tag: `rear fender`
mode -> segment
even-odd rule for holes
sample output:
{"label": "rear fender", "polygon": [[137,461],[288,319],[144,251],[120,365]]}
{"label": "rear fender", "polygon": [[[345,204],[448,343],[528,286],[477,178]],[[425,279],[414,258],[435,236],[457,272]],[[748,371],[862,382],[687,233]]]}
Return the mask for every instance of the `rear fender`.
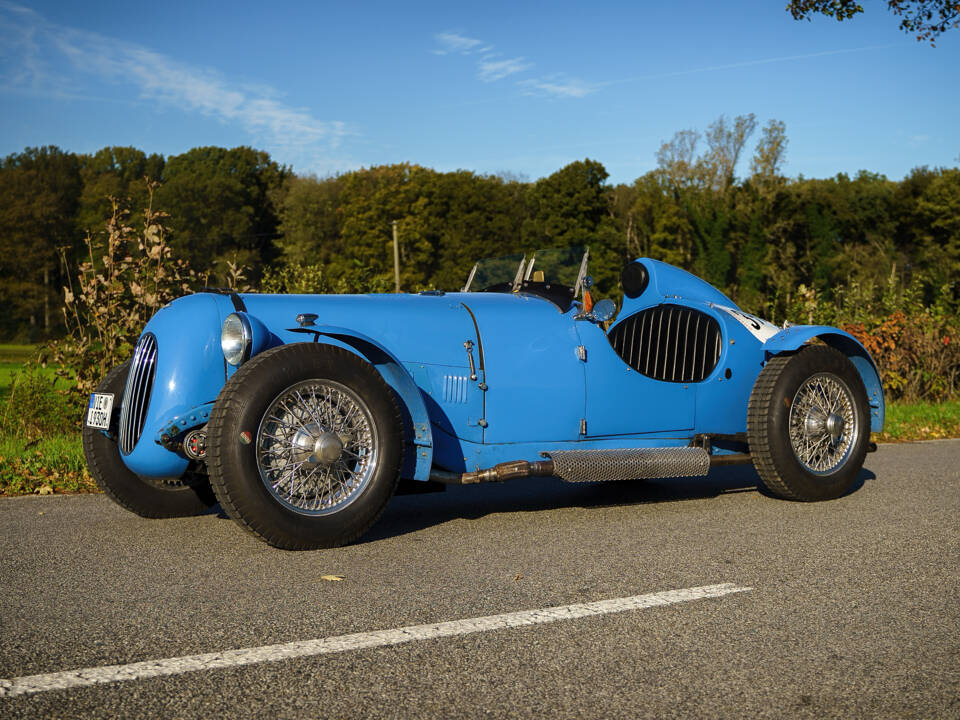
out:
{"label": "rear fender", "polygon": [[836,328],[827,326],[793,326],[783,330],[771,337],[764,343],[763,348],[768,358],[782,353],[796,351],[809,341],[816,338],[845,354],[850,360],[859,373],[865,386],[870,407],[871,421],[871,431],[880,432],[883,428],[885,413],[885,402],[880,376],[872,357],[860,342],[850,334]]}
{"label": "rear fender", "polygon": [[409,373],[395,356],[380,343],[365,335],[346,328],[326,325],[308,328],[318,336],[326,336],[346,345],[366,360],[378,370],[386,383],[395,391],[402,401],[402,413],[408,448],[404,458],[401,477],[422,481],[429,480],[433,452],[432,433],[429,416],[420,390]]}

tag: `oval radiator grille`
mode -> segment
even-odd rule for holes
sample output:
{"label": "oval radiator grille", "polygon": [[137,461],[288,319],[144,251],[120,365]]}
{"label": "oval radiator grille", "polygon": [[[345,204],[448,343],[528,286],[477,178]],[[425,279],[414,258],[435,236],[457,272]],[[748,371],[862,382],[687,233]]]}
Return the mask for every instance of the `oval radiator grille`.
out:
{"label": "oval radiator grille", "polygon": [[608,333],[609,341],[622,360],[635,370],[654,379],[671,382],[698,382],[704,380],[716,367],[721,351],[721,335],[719,325],[711,316],[684,306],[665,304],[633,314],[616,325]]}
{"label": "oval radiator grille", "polygon": [[157,341],[153,333],[146,333],[137,344],[127,379],[122,400],[119,428],[119,444],[121,452],[125,455],[132,452],[142,432],[145,421],[156,370],[157,352]]}

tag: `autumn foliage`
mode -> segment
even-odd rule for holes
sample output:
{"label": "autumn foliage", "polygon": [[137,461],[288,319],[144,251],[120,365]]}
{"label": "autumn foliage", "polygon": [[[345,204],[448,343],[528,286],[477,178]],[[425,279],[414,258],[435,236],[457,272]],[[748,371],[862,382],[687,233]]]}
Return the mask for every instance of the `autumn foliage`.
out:
{"label": "autumn foliage", "polygon": [[861,341],[877,363],[888,399],[903,399],[907,401],[939,401],[956,395],[960,389],[960,343],[958,339],[960,328],[955,318],[939,316],[928,308],[912,314],[898,310],[871,323],[845,323],[840,326]]}
{"label": "autumn foliage", "polygon": [[185,260],[173,257],[167,239],[166,214],[153,208],[153,193],[158,183],[148,181],[149,201],[142,215],[142,227],[139,231],[126,223],[130,212],[116,199],[112,199],[112,210],[104,231],[85,237],[86,257],[74,274],[67,271],[68,284],[64,289],[65,302],[62,310],[67,331],[64,337],[49,344],[50,358],[66,374],[72,370],[79,390],[84,393],[92,391],[106,373],[132,355],[133,347],[144,325],[162,305],[190,291],[197,283],[198,277]]}

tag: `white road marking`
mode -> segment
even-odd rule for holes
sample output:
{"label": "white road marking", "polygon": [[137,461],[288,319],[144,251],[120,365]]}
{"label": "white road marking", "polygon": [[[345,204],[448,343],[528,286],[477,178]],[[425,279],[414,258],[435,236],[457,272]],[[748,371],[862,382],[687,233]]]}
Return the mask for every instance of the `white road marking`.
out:
{"label": "white road marking", "polygon": [[748,591],[753,589],[726,583],[722,584],[674,590],[595,602],[562,606],[348,635],[126,664],[85,668],[55,673],[26,676],[0,681],[0,698],[78,687],[240,666],[401,644],[409,642],[526,626],[668,605]]}

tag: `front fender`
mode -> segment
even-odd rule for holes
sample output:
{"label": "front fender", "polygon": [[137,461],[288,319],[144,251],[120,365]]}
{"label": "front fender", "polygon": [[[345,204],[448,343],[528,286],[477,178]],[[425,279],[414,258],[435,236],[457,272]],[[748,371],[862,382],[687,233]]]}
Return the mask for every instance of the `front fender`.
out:
{"label": "front fender", "polygon": [[184,417],[196,412],[198,406],[215,400],[226,379],[226,366],[220,346],[220,328],[224,318],[233,309],[226,297],[201,293],[182,297],[157,311],[143,330],[156,336],[158,349],[156,371],[144,425],[139,439],[130,454],[121,456],[125,464],[136,474],[147,477],[168,478],[181,476],[189,464],[186,458],[163,447],[157,440],[173,419]]}
{"label": "front fender", "polygon": [[420,390],[411,376],[396,356],[375,340],[361,333],[342,327],[325,325],[308,328],[320,336],[327,336],[347,345],[371,363],[380,373],[388,385],[396,391],[407,411],[404,415],[404,424],[409,444],[413,449],[416,461],[412,462],[408,451],[401,476],[423,481],[429,480],[432,463],[433,446],[430,419]]}
{"label": "front fender", "polygon": [[855,337],[837,328],[828,326],[793,326],[780,331],[764,342],[763,349],[768,357],[797,350],[810,340],[816,338],[845,354],[859,372],[865,386],[871,410],[871,431],[882,432],[885,415],[885,401],[880,375],[870,354]]}

